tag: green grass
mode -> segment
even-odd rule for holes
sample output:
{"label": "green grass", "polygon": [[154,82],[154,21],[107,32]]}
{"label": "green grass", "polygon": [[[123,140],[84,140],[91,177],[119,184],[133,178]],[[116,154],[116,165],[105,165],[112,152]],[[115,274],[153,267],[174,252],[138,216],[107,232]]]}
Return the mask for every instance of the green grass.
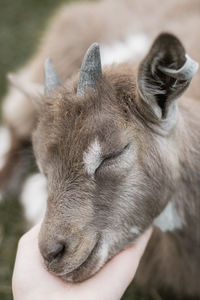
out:
{"label": "green grass", "polygon": [[[10,71],[14,71],[23,65],[29,57],[33,54],[37,47],[39,38],[44,31],[48,20],[58,6],[69,1],[59,0],[0,0],[0,103],[7,90],[6,74]],[[9,196],[0,206],[0,300],[8,300],[12,299],[11,286],[11,279],[17,244],[18,239],[24,232],[26,228],[21,205],[18,200],[20,190],[15,194],[17,195]],[[160,300],[161,298],[157,295],[153,294],[149,297],[138,294],[131,286],[127,291],[122,300],[140,299],[141,300]]]}

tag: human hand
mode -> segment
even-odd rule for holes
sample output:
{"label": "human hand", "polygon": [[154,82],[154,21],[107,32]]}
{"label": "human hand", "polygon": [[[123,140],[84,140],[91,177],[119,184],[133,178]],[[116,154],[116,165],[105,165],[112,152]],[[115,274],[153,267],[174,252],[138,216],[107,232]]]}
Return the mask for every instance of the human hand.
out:
{"label": "human hand", "polygon": [[38,248],[38,234],[40,229],[40,225],[37,225],[33,228],[21,238],[19,243],[14,270],[12,283],[14,300],[58,300],[80,300],[95,300],[116,300],[121,298],[129,284],[132,280],[151,234],[152,229],[150,229],[142,235],[134,245],[123,251],[118,254],[107,263],[99,272],[89,279],[81,283],[67,283],[49,273],[43,266],[43,261]]}

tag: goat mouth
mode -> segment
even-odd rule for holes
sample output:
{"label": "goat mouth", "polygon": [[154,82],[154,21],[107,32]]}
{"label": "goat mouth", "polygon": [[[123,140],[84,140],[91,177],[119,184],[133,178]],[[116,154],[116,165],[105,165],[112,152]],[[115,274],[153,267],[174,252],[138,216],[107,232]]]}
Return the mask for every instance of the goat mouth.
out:
{"label": "goat mouth", "polygon": [[64,280],[67,281],[72,281],[71,278],[74,273],[77,272],[83,268],[87,266],[88,262],[92,259],[93,255],[95,254],[99,244],[98,240],[97,242],[93,248],[89,253],[85,259],[84,261],[83,261],[71,271],[68,272],[64,272],[62,273],[56,275],[60,277]]}

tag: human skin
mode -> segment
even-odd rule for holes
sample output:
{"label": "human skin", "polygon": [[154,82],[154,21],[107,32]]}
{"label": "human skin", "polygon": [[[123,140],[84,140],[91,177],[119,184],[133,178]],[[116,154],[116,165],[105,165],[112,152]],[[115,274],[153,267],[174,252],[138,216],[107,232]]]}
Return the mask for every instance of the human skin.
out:
{"label": "human skin", "polygon": [[13,294],[14,300],[42,300],[46,299],[51,300],[67,300],[71,299],[76,300],[95,300],[116,300],[121,298],[134,276],[141,258],[152,232],[151,228],[146,231],[132,246],[121,252],[113,258],[95,275],[89,279],[81,283],[67,283],[51,274],[44,268],[43,261],[38,248],[38,236],[40,228],[40,225],[36,225],[20,239],[18,247],[12,282]]}

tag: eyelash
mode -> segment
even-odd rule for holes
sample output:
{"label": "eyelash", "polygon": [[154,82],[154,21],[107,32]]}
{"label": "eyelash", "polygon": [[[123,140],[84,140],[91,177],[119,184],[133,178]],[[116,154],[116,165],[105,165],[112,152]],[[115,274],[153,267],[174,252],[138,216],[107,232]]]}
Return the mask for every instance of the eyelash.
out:
{"label": "eyelash", "polygon": [[127,144],[123,149],[116,153],[115,153],[108,155],[104,158],[103,159],[101,163],[96,170],[95,173],[101,168],[103,164],[104,164],[108,161],[111,161],[117,159],[119,157],[126,151],[130,144]]}

